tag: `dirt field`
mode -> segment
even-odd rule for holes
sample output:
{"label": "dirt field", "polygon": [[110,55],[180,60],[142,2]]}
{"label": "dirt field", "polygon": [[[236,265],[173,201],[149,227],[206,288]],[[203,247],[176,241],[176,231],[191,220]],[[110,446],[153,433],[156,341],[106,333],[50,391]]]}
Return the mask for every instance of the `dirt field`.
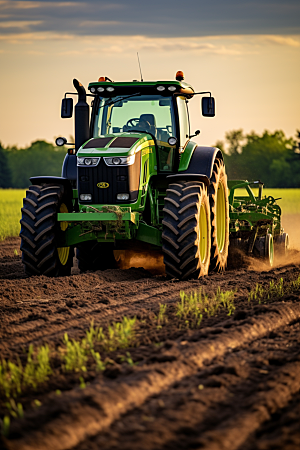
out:
{"label": "dirt field", "polygon": [[[214,273],[202,279],[182,282],[166,279],[160,257],[147,258],[147,268],[118,269],[92,273],[80,274],[76,268],[70,277],[52,279],[44,277],[26,277],[21,262],[18,238],[13,238],[0,243],[0,356],[15,361],[18,356],[22,362],[30,344],[36,346],[47,343],[54,352],[59,349],[65,332],[73,339],[83,338],[92,320],[105,328],[110,322],[121,320],[123,316],[136,317],[139,321],[136,345],[128,349],[101,353],[101,358],[110,358],[110,363],[101,374],[88,366],[85,373],[66,373],[62,371],[58,359],[51,363],[53,371],[48,382],[20,396],[24,411],[24,418],[11,420],[9,439],[3,438],[2,447],[11,450],[49,450],[144,449],[271,450],[280,449],[289,450],[300,449],[300,339],[300,291],[285,295],[280,300],[271,298],[265,303],[248,302],[248,293],[258,282],[264,286],[281,278],[286,282],[296,279],[300,274],[300,253],[294,249],[287,260],[281,261],[270,271],[256,261],[235,255],[228,270],[223,274]],[[204,316],[199,329],[188,329],[174,317],[175,304],[180,301],[180,291],[191,292],[202,287],[209,295],[219,287],[224,291],[235,290],[235,311],[229,317],[223,308],[213,317]],[[167,304],[169,321],[159,327],[156,320],[160,304]],[[145,264],[142,254],[139,260],[124,263],[123,267]],[[2,398],[0,418],[7,412]],[[79,376],[85,380],[85,386],[80,386]],[[128,350],[132,361],[125,360]]]}

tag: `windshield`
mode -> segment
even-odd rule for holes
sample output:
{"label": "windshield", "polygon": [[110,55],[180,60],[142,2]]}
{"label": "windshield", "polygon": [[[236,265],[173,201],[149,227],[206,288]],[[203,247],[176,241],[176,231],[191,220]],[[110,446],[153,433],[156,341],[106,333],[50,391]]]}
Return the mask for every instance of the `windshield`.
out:
{"label": "windshield", "polygon": [[172,136],[176,136],[175,120],[172,101],[172,97],[163,97],[159,95],[139,95],[130,97],[117,97],[110,99],[100,99],[94,125],[93,137],[114,133],[135,131],[142,132],[149,132],[155,136],[158,141],[167,142],[168,138]]}

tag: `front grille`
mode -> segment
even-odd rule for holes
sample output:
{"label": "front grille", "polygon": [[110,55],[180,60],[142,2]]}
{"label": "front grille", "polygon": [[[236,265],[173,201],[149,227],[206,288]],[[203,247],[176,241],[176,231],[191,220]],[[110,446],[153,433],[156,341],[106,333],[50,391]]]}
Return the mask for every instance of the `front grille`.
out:
{"label": "front grille", "polygon": [[[86,202],[80,201],[80,203],[105,204],[119,204],[131,202],[135,202],[137,199],[139,187],[140,171],[140,152],[137,152],[135,162],[132,166],[107,166],[102,157],[97,167],[92,168],[78,167],[78,191],[79,199],[81,194],[92,194],[92,201]],[[117,193],[130,193],[130,200],[124,201],[117,200]],[[104,183],[104,187],[98,187],[99,183]]]}

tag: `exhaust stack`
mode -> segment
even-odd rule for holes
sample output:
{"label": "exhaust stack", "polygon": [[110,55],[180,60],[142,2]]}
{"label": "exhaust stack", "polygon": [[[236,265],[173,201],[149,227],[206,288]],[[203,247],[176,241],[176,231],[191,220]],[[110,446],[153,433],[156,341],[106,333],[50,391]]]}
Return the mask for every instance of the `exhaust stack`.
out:
{"label": "exhaust stack", "polygon": [[73,84],[78,93],[78,101],[75,107],[75,148],[77,152],[81,145],[90,138],[89,121],[89,106],[86,101],[86,92],[84,87],[77,79],[73,79]]}

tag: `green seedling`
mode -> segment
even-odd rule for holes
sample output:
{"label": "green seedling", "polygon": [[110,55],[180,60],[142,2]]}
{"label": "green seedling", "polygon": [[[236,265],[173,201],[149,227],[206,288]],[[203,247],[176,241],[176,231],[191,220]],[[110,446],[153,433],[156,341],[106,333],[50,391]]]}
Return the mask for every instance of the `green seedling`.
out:
{"label": "green seedling", "polygon": [[114,351],[118,349],[127,348],[133,344],[135,336],[136,318],[129,318],[124,315],[122,322],[114,322],[109,326],[106,335],[103,331],[101,327],[99,330],[97,335],[99,338],[97,339],[106,351]]}
{"label": "green seedling", "polygon": [[135,364],[130,354],[130,352],[126,352],[126,356],[122,355],[120,356],[120,360],[121,362],[125,362],[129,364],[132,367],[138,364],[137,361]]}
{"label": "green seedling", "polygon": [[16,403],[14,399],[10,398],[12,399],[9,399],[9,402],[6,402],[5,405],[9,411],[10,416],[16,418],[23,418],[24,416],[23,407],[21,403]]}
{"label": "green seedling", "polygon": [[216,293],[210,297],[201,289],[197,292],[191,293],[188,295],[183,291],[180,292],[181,301],[177,305],[176,316],[184,320],[187,327],[196,328],[200,326],[203,316],[206,315],[209,317],[215,316],[221,307],[226,308],[230,316],[235,309],[234,300],[235,291],[229,291],[223,292],[219,287]]}
{"label": "green seedling", "polygon": [[9,435],[10,425],[10,417],[7,415],[5,415],[2,421],[2,435],[6,437],[10,436]]}
{"label": "green seedling", "polygon": [[261,285],[257,284],[253,290],[251,290],[248,296],[248,302],[254,301],[258,301],[260,305],[262,299],[264,295],[264,289]]}
{"label": "green seedling", "polygon": [[80,388],[83,389],[87,388],[86,387],[86,384],[84,379],[83,377],[79,377],[80,384]]}
{"label": "green seedling", "polygon": [[7,398],[14,397],[21,394],[23,388],[28,386],[35,388],[40,384],[48,380],[48,378],[51,373],[49,354],[49,347],[46,345],[40,347],[35,356],[32,344],[29,347],[27,358],[27,362],[24,368],[19,360],[16,364],[9,361],[3,360],[0,364],[0,392],[2,391]]}
{"label": "green seedling", "polygon": [[45,346],[41,346],[38,350],[35,359],[33,354],[34,350],[32,345],[29,346],[27,361],[23,374],[23,378],[24,384],[36,388],[38,384],[40,384],[48,380],[48,378],[52,371],[51,371],[49,354],[50,350],[47,344]]}
{"label": "green seedling", "polygon": [[218,287],[217,292],[214,299],[215,302],[218,306],[217,311],[220,306],[222,306],[228,310],[227,316],[228,314],[229,316],[233,313],[235,309],[234,302],[234,298],[235,292],[233,291],[224,291],[226,292],[221,291],[220,287]]}
{"label": "green seedling", "polygon": [[285,295],[291,293],[297,292],[300,288],[300,275],[297,279],[290,282],[284,282],[283,278],[280,278],[280,281],[276,283],[274,280],[270,281],[269,286],[265,287],[262,286],[257,283],[255,288],[249,292],[248,301],[256,301],[260,304],[269,300],[276,300],[281,298]]}
{"label": "green seedling", "polygon": [[20,361],[16,364],[5,360],[0,361],[0,391],[6,396],[4,397],[10,398],[11,396],[15,397],[20,394],[21,394],[22,390],[22,382],[23,368]]}
{"label": "green seedling", "polygon": [[95,361],[96,365],[96,370],[99,371],[104,371],[106,367],[105,363],[101,360],[100,354],[92,349],[91,352],[91,354]]}
{"label": "green seedling", "polygon": [[160,308],[158,314],[157,318],[156,316],[157,322],[157,327],[158,329],[162,328],[162,326],[168,322],[168,318],[166,313],[167,307],[167,305],[165,304],[160,304]]}
{"label": "green seedling", "polygon": [[88,359],[86,344],[86,340],[78,341],[74,340],[70,341],[67,333],[65,333],[63,341],[66,347],[66,351],[63,355],[64,366],[63,366],[66,371],[86,371],[86,363]]}

